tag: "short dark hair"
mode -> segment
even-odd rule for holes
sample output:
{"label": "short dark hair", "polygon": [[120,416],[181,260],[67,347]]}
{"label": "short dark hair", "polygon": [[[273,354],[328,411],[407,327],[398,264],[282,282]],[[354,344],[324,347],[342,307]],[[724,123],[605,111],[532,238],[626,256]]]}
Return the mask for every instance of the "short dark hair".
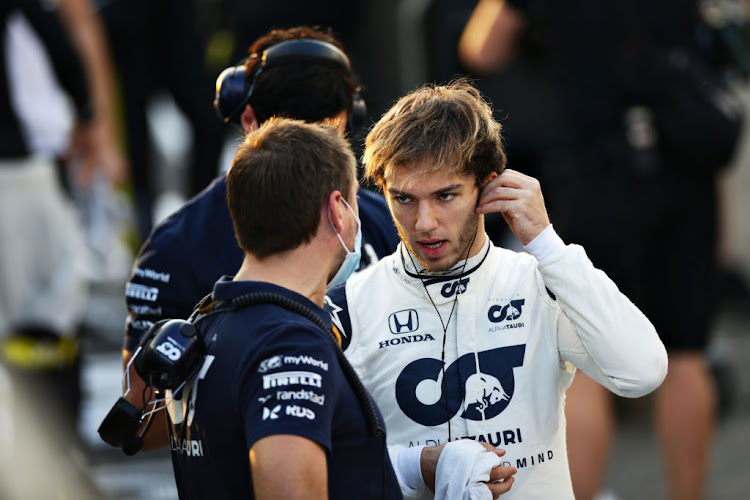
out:
{"label": "short dark hair", "polygon": [[259,129],[248,134],[238,149],[232,165],[227,175],[227,200],[238,243],[246,251],[261,259],[273,254],[293,249],[311,240],[317,233],[321,211],[329,194],[335,190],[341,191],[345,198],[351,197],[356,185],[356,161],[347,141],[332,126],[311,124],[298,120],[274,117],[266,121]]}
{"label": "short dark hair", "polygon": [[[362,86],[352,71],[331,65],[312,61],[296,61],[273,68],[264,69],[257,79],[250,101],[259,124],[274,116],[280,116],[312,122],[318,122],[352,109],[353,96]],[[253,75],[260,62],[263,51],[274,45],[284,41],[303,38],[320,40],[334,45],[346,54],[345,48],[334,36],[330,30],[307,26],[272,30],[255,41],[248,50],[249,56],[246,62],[246,75]]]}
{"label": "short dark hair", "polygon": [[366,177],[383,188],[390,169],[408,164],[422,168],[420,173],[428,174],[444,167],[459,175],[473,177],[477,186],[492,172],[503,173],[506,163],[500,124],[494,119],[491,107],[483,98],[480,92],[466,79],[457,79],[446,85],[425,85],[401,98],[375,125],[367,136],[363,158]]}

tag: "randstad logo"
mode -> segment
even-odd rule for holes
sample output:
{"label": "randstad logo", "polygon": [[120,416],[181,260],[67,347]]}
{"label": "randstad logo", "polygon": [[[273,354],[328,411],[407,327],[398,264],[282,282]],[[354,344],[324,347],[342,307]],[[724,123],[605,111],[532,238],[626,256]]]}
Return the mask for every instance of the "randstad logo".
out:
{"label": "randstad logo", "polygon": [[470,278],[466,278],[460,279],[453,282],[447,283],[442,287],[441,292],[442,295],[447,298],[460,294],[464,293],[466,291]]}
{"label": "randstad logo", "polygon": [[410,333],[419,329],[419,318],[416,310],[409,309],[396,312],[390,315],[389,320],[389,325],[390,331],[394,334]]}

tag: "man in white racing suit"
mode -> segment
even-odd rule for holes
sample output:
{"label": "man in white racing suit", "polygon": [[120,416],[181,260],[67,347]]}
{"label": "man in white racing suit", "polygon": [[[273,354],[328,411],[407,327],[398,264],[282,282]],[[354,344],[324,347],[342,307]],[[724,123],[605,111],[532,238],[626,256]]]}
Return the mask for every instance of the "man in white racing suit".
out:
{"label": "man in white racing suit", "polygon": [[[444,86],[425,86],[402,98],[385,114],[368,135],[364,157],[366,175],[382,187],[402,239],[396,252],[327,294],[328,309],[342,334],[346,355],[383,412],[388,431],[388,443],[405,498],[432,498],[432,473],[425,456],[433,447],[466,437],[504,449],[503,464],[518,471],[504,480],[514,486],[503,498],[544,499],[573,499],[566,449],[564,409],[565,393],[577,367],[621,397],[641,397],[659,386],[667,372],[667,354],[652,324],[603,272],[594,267],[581,246],[564,244],[550,223],[538,181],[519,172],[506,169],[499,124],[477,90],[464,80]],[[527,252],[519,253],[494,246],[484,232],[484,213],[500,212]]]}

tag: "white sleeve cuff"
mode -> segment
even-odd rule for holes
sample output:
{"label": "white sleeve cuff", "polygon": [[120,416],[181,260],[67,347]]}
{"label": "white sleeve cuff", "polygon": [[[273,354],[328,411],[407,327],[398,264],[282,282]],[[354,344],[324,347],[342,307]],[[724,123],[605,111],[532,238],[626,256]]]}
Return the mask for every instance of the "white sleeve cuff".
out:
{"label": "white sleeve cuff", "polygon": [[388,447],[391,460],[393,466],[400,484],[415,492],[423,490],[426,486],[421,470],[421,453],[424,446],[406,447],[398,445]]}
{"label": "white sleeve cuff", "polygon": [[556,232],[551,223],[530,242],[523,248],[537,259],[538,263],[542,264],[561,251],[565,248],[565,244]]}

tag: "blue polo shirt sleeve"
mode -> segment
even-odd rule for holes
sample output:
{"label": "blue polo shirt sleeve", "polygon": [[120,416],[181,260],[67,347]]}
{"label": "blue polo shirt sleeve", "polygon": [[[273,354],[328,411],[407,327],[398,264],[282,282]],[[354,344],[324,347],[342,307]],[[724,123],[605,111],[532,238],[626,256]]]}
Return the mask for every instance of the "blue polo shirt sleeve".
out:
{"label": "blue polo shirt sleeve", "polygon": [[222,174],[206,188],[155,228],[140,250],[125,292],[128,311],[124,348],[133,351],[144,334],[152,324],[162,319],[187,319],[198,302],[212,291],[214,285],[223,275],[234,275],[242,263],[243,253],[236,241],[233,226],[226,202],[226,180]]}
{"label": "blue polo shirt sleeve", "polygon": [[[190,267],[182,258],[182,253],[169,238],[157,238],[146,241],[134,265],[130,279],[126,285],[125,294],[126,304],[128,312],[124,348],[132,352],[148,329],[157,321],[168,318],[187,319],[199,299],[193,287],[179,281],[185,279],[184,270]],[[211,292],[210,287],[205,293]]]}
{"label": "blue polo shirt sleeve", "polygon": [[248,450],[257,441],[270,435],[289,434],[303,437],[319,443],[329,454],[332,448],[331,432],[334,415],[339,405],[339,396],[346,381],[340,368],[331,341],[314,329],[296,325],[273,334],[274,342],[266,344],[253,352],[251,363],[242,363],[237,388],[241,411],[244,416],[245,437]]}

